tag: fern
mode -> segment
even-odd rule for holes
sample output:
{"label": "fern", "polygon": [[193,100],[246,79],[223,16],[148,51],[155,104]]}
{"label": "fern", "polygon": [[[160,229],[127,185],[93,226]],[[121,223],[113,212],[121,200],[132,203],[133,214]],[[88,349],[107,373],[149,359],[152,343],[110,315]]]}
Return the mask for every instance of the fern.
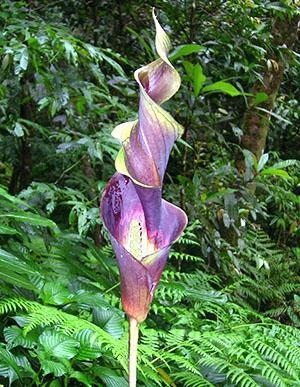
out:
{"label": "fern", "polygon": [[263,310],[265,314],[274,318],[289,318],[296,326],[300,325],[299,312],[290,300],[294,293],[298,293],[300,289],[300,278],[297,272],[295,260],[293,260],[291,253],[278,247],[263,230],[251,226],[244,237],[248,249],[243,249],[235,252],[239,260],[241,273],[234,282],[226,286],[223,291],[229,296],[229,299],[247,307],[254,307],[258,310]]}
{"label": "fern", "polygon": [[189,254],[182,252],[176,252],[172,251],[170,254],[170,258],[174,258],[174,259],[182,261],[204,263],[204,259],[198,256]]}
{"label": "fern", "polygon": [[94,324],[78,317],[64,312],[53,307],[45,306],[33,301],[24,300],[19,298],[13,298],[11,299],[0,302],[0,314],[19,311],[26,311],[27,313],[24,318],[24,325],[23,330],[25,335],[36,328],[41,327],[43,328],[55,325],[57,327],[63,332],[70,335],[86,330],[90,330],[96,333],[98,341],[108,350],[111,351],[122,367],[126,370],[127,368],[127,358],[126,354],[127,350],[127,343],[122,340],[117,340],[112,336]]}
{"label": "fern", "polygon": [[[254,228],[246,236],[249,251],[233,251],[240,261],[241,271],[229,284],[224,284],[222,278],[211,273],[199,251],[195,228],[192,227],[177,246],[177,250],[173,252],[156,293],[148,324],[141,327],[139,351],[139,382],[141,386],[153,387],[159,385],[197,386],[230,385],[252,387],[267,384],[276,386],[295,385],[299,378],[300,368],[299,330],[281,324],[265,316],[296,318],[297,308],[288,298],[298,289],[297,276],[292,283],[285,281],[285,253],[273,243],[265,233]],[[27,298],[15,296],[25,292],[7,287],[7,296],[0,301],[0,314],[13,316],[19,326],[7,326],[4,331],[5,343],[2,347],[8,359],[15,360],[19,373],[14,372],[13,363],[4,365],[0,361],[0,374],[9,377],[9,371],[15,380],[29,374],[32,380],[37,376],[28,368],[30,357],[19,357],[19,348],[27,355],[29,350],[38,358],[41,373],[59,378],[63,375],[77,375],[80,382],[80,368],[93,376],[93,384],[125,385],[127,365],[127,336],[124,332],[124,319],[122,313],[111,306],[120,306],[116,267],[110,246],[96,249],[92,243],[69,234],[54,243],[50,241],[48,248],[35,247],[35,253],[41,263],[34,266],[37,274],[36,283],[30,272],[30,280],[36,287],[40,302],[33,300],[34,292],[28,293]],[[261,258],[269,263],[270,271],[263,267],[257,271],[255,250],[258,244],[263,245]],[[270,306],[263,315],[256,311],[270,300],[280,303]],[[87,369],[86,363],[94,363]],[[18,258],[23,254],[15,253]],[[276,285],[278,277],[281,281]]]}

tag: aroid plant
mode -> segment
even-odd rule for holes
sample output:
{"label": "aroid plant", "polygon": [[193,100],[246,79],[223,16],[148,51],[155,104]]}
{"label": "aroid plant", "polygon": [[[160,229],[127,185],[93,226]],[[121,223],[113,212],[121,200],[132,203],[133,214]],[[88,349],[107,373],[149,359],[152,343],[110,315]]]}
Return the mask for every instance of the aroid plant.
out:
{"label": "aroid plant", "polygon": [[170,48],[170,40],[160,25],[153,11],[153,16],[156,29],[156,48],[159,58],[153,62],[135,71],[135,78],[139,86],[140,94],[138,120],[121,124],[115,128],[112,135],[120,140],[122,146],[115,163],[117,172],[109,182],[103,194],[101,202],[101,213],[115,251],[120,273],[122,305],[129,319],[130,327],[129,383],[131,387],[136,385],[136,364],[138,333],[138,325],[146,319],[155,291],[165,265],[171,245],[178,239],[187,223],[187,217],[181,209],[162,199],[162,184],[170,152],[175,141],[183,133],[183,128],[160,105],[172,97],[177,91],[180,85],[180,76],[169,61],[167,55]]}

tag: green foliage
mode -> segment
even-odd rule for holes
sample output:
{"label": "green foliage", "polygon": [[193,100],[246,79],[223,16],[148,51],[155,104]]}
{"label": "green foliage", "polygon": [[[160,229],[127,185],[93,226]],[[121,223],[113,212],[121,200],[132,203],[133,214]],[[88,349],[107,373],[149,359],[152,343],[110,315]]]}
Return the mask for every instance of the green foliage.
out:
{"label": "green foliage", "polygon": [[[1,86],[1,102],[2,118],[0,122],[1,135],[1,152],[4,156],[3,160],[4,164],[9,163],[15,169],[6,173],[14,175],[16,179],[11,187],[12,193],[23,188],[21,173],[37,176],[46,172],[51,164],[52,174],[47,180],[57,181],[64,178],[66,173],[79,164],[71,158],[80,157],[87,154],[94,163],[103,164],[103,158],[115,154],[117,150],[116,143],[99,129],[103,126],[111,127],[107,119],[109,115],[120,115],[127,114],[127,109],[111,93],[105,71],[111,70],[121,78],[125,79],[124,72],[110,51],[93,46],[80,40],[70,33],[64,25],[57,25],[47,23],[37,17],[29,17],[24,3],[7,1],[0,5],[0,22],[2,33],[0,43],[0,61],[2,61]],[[26,167],[31,171],[23,171],[24,165],[20,165],[18,158],[24,147],[24,142],[28,144],[26,161],[30,164]],[[53,153],[46,165],[34,154],[40,146],[44,155]],[[65,165],[65,152],[71,153],[68,161]],[[9,143],[11,148],[10,152],[5,151]],[[65,170],[60,172],[58,165]]]}
{"label": "green foliage", "polygon": [[[189,263],[205,268],[205,263],[201,257],[187,253],[188,249],[199,246],[196,237],[197,223],[188,228],[177,249],[171,255],[172,264],[165,272],[157,293],[153,311],[147,326],[142,327],[140,350],[140,382],[160,384],[167,379],[189,386],[216,385],[227,381],[241,385],[253,386],[268,382],[275,385],[283,385],[296,381],[299,374],[298,349],[293,343],[300,338],[298,331],[261,315],[244,306],[238,306],[237,302],[241,296],[238,286],[234,285],[223,288],[219,278],[199,270],[189,271]],[[58,235],[43,234],[42,240],[48,244],[47,255],[40,254],[41,242],[31,245],[31,256],[40,252],[37,274],[44,280],[27,299],[19,296],[23,284],[15,283],[13,287],[7,287],[0,302],[0,313],[13,318],[14,322],[4,329],[3,355],[1,375],[14,380],[28,380],[28,385],[42,385],[49,376],[69,380],[74,378],[86,385],[93,385],[101,380],[105,383],[125,383],[127,363],[127,337],[124,333],[124,319],[113,306],[117,298],[111,293],[113,276],[106,284],[100,280],[101,272],[106,273],[106,268],[97,266],[96,272],[90,273],[89,266],[94,264],[92,259],[93,247],[86,246],[80,255],[91,259],[79,277],[80,267],[67,258],[72,255],[72,244],[78,253],[78,242],[82,243],[78,237],[68,244],[68,252],[56,242]],[[257,245],[258,238],[263,256],[267,258],[275,255],[275,246],[267,243],[265,234],[251,232],[249,246],[251,241]],[[12,259],[9,252],[1,258],[17,270],[22,270],[22,259]],[[29,225],[36,239],[41,229],[41,224]],[[104,249],[100,255],[104,262],[110,259],[111,251]],[[96,361],[98,365],[86,368],[85,361]],[[161,328],[156,331],[152,328],[158,318]],[[31,280],[32,271],[20,272]],[[114,365],[115,373],[106,368],[112,361]],[[21,224],[13,219],[15,227],[21,230]],[[60,260],[60,248],[64,253],[64,261]],[[180,264],[182,268],[178,271],[175,266]],[[23,357],[18,357],[22,347]],[[11,197],[7,193],[4,202]],[[99,277],[99,285],[94,281]],[[45,262],[52,256],[51,262]]]}

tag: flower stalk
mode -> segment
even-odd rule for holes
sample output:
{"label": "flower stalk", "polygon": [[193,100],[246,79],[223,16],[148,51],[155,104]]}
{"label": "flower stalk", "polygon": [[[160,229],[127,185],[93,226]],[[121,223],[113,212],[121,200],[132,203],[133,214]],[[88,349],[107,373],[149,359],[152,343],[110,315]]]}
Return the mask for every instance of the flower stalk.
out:
{"label": "flower stalk", "polygon": [[139,326],[138,322],[134,318],[130,318],[129,321],[129,368],[128,366],[129,372],[129,387],[136,387],[136,383],[137,363],[137,354],[138,342],[139,330]]}

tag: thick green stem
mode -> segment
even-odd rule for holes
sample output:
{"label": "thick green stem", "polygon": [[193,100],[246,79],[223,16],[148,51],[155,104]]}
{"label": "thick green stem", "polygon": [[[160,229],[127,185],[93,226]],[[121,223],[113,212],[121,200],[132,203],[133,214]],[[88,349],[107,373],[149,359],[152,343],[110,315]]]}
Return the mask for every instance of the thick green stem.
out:
{"label": "thick green stem", "polygon": [[139,327],[138,322],[133,318],[129,318],[130,331],[129,332],[129,387],[136,387],[136,379],[137,359],[137,351],[138,343]]}

